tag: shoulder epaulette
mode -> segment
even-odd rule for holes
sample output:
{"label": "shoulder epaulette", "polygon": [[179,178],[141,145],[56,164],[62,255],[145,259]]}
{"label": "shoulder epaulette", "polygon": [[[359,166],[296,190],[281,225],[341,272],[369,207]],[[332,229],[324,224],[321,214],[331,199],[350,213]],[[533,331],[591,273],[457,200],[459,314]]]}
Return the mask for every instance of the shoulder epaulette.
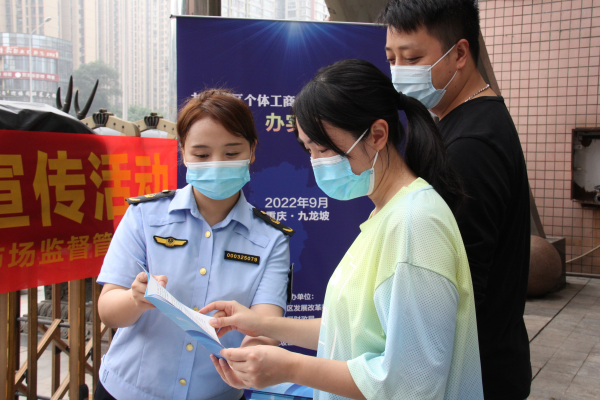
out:
{"label": "shoulder epaulette", "polygon": [[291,237],[294,235],[295,231],[287,226],[283,224],[279,221],[271,217],[264,212],[256,208],[253,208],[254,215],[260,218],[268,224],[279,230],[285,234]]}
{"label": "shoulder epaulette", "polygon": [[162,192],[135,197],[127,198],[126,201],[130,204],[128,205],[133,205],[146,202],[155,200],[166,197],[170,197],[176,194],[176,190],[163,190]]}

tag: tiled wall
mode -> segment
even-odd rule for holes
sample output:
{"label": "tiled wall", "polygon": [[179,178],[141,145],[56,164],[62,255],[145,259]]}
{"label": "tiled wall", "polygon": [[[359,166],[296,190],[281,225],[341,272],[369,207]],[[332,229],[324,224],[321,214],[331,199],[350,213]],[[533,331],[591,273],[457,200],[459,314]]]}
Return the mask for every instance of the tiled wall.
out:
{"label": "tiled wall", "polygon": [[[600,128],[599,77],[600,53],[600,0],[556,1],[545,0],[515,1],[480,1],[481,28],[499,86],[519,133],[527,164],[530,182],[546,235],[566,237],[567,260],[577,256],[600,244],[600,207],[584,207],[570,199],[572,129],[578,127]],[[600,249],[594,253],[568,265],[567,271],[600,274]]]}

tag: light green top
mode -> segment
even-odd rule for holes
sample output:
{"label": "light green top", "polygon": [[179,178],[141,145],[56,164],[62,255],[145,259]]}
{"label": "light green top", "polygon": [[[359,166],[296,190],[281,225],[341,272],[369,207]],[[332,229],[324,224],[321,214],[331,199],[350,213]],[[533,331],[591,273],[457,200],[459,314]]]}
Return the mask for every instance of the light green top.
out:
{"label": "light green top", "polygon": [[[318,357],[348,361],[348,367],[355,382],[367,399],[483,399],[473,290],[467,258],[458,227],[451,211],[441,197],[427,182],[420,178],[399,191],[379,212],[361,225],[361,232],[339,264],[329,281],[325,298],[318,350]],[[340,399],[342,397],[315,390],[315,399]]]}

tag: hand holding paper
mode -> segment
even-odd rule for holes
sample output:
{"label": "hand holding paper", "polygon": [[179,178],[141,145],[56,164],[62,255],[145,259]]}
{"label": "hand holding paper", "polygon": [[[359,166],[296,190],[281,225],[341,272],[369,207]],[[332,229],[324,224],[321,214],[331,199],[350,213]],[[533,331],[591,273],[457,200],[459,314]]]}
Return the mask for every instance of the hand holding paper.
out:
{"label": "hand holding paper", "polygon": [[147,276],[148,281],[146,291],[144,297],[157,308],[167,316],[182,329],[193,337],[204,347],[217,357],[221,358],[220,350],[224,348],[219,339],[215,330],[208,322],[213,318],[194,311],[180,302],[173,296],[151,275],[140,265]]}
{"label": "hand holding paper", "polygon": [[262,332],[263,326],[263,316],[235,301],[219,301],[209,304],[199,311],[204,314],[217,310],[217,312],[209,319],[210,325],[219,330],[219,337],[221,337],[226,333],[233,330],[237,330],[246,335],[254,337],[263,336],[269,336],[268,333]]}
{"label": "hand holding paper", "polygon": [[[155,307],[149,300],[145,298],[148,280],[148,275],[145,271],[138,274],[133,282],[131,286],[131,297],[135,305],[143,310],[154,309]],[[162,275],[153,277],[158,281],[158,283],[165,288],[168,280],[166,276]]]}

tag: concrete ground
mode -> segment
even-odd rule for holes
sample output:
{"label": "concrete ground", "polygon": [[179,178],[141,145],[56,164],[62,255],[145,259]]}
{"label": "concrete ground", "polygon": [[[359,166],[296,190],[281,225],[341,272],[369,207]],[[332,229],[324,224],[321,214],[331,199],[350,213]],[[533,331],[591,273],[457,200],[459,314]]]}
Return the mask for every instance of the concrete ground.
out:
{"label": "concrete ground", "polygon": [[[528,300],[524,317],[530,340],[533,379],[530,400],[586,400],[593,399],[600,400],[600,279],[568,277],[567,287],[559,292],[551,294],[541,299]],[[49,348],[39,359],[38,370],[38,395],[50,396],[51,358]],[[61,375],[65,377],[68,367],[68,358],[63,356]],[[21,349],[21,360],[25,360],[27,350],[24,345]],[[86,374],[86,382],[91,389],[91,377]],[[26,344],[26,337],[22,336],[21,344]],[[21,310],[26,310],[26,298]]]}

